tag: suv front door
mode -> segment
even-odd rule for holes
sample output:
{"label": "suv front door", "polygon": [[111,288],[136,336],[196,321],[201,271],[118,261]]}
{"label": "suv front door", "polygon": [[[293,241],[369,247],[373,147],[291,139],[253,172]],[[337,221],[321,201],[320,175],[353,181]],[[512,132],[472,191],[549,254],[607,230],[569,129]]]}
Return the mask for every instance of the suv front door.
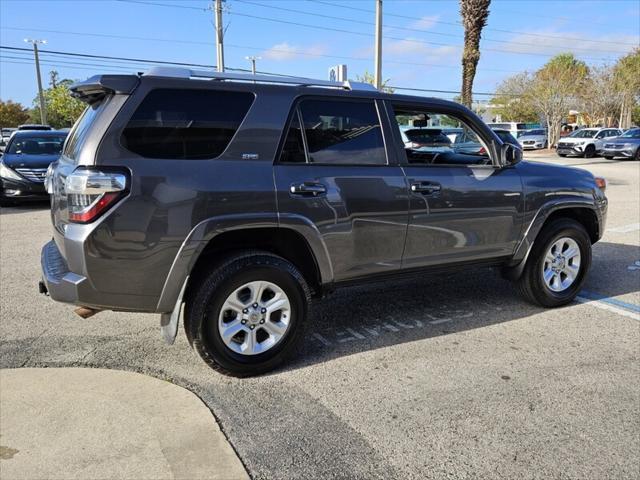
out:
{"label": "suv front door", "polygon": [[[440,105],[418,106],[390,102],[386,104],[393,128],[398,156],[406,174],[410,195],[409,221],[402,268],[409,268],[477,261],[488,261],[512,255],[520,236],[524,203],[522,183],[516,167],[499,168],[495,158],[494,139],[485,127],[463,111]],[[418,149],[404,148],[397,121],[417,123],[434,134],[438,128],[462,127],[461,142],[454,141],[447,145],[447,139],[428,143]]]}
{"label": "suv front door", "polygon": [[400,269],[408,218],[408,198],[403,170],[393,160],[390,163],[385,146],[385,138],[378,111],[380,106],[372,99],[343,99],[336,97],[307,97],[300,100],[294,107],[282,145],[280,156],[274,167],[280,222],[301,221],[316,229],[321,237],[332,264],[334,281],[338,281]]}

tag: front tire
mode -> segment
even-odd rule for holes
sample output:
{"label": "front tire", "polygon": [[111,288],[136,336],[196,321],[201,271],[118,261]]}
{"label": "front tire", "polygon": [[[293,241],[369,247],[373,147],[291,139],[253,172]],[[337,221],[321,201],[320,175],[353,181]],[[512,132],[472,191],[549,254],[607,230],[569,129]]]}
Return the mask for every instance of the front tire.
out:
{"label": "front tire", "polygon": [[604,158],[608,160],[613,160],[614,158],[613,156],[609,156],[605,155]]}
{"label": "front tire", "polygon": [[247,251],[233,256],[211,270],[189,295],[185,308],[185,330],[190,343],[206,363],[216,371],[234,376],[243,377],[261,374],[276,368],[296,351],[305,329],[310,292],[305,280],[296,267],[285,259],[267,252]]}
{"label": "front tire", "polygon": [[573,219],[557,219],[545,226],[536,239],[523,273],[517,283],[517,287],[522,296],[530,302],[545,307],[557,307],[570,303],[576,297],[584,282],[591,263],[592,254],[590,237],[584,227]]}
{"label": "front tire", "polygon": [[596,154],[595,146],[593,145],[589,145],[585,148],[584,155],[583,153],[584,158],[593,158]]}

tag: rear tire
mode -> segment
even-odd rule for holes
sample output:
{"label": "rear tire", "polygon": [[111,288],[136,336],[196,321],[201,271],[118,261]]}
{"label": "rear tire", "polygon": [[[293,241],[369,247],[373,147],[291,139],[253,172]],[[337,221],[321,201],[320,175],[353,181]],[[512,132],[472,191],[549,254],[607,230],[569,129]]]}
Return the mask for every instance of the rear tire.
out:
{"label": "rear tire", "polygon": [[[233,376],[243,377],[261,374],[276,368],[296,351],[305,329],[310,292],[306,282],[296,267],[285,259],[267,252],[255,251],[245,251],[230,257],[206,274],[201,282],[192,288],[185,305],[185,329],[189,342],[207,364],[216,371]],[[286,307],[272,313],[268,304],[274,305],[279,298],[286,299]],[[223,337],[223,332],[235,332]]]}
{"label": "rear tire", "polygon": [[[558,307],[569,303],[575,299],[583,284],[590,266],[592,257],[590,237],[584,227],[573,219],[557,219],[545,226],[536,239],[522,275],[516,282],[517,288],[522,296],[531,303],[545,307]],[[570,283],[562,272],[555,274],[553,268],[567,265],[567,271],[574,268],[576,263],[578,267],[573,279]],[[571,254],[570,250],[571,246],[580,249],[576,256],[564,259],[562,250],[563,244],[570,246],[566,249],[567,257]],[[554,262],[549,262],[550,258],[557,255],[563,258],[554,258]],[[550,278],[544,276],[548,273],[555,276]],[[555,279],[556,274],[558,278],[557,283]],[[577,257],[577,262],[572,264]]]}

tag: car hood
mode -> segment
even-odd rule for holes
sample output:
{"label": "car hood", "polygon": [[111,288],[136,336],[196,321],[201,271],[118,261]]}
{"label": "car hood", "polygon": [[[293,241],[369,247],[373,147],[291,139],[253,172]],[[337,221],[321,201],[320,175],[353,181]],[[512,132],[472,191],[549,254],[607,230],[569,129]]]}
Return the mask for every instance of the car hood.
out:
{"label": "car hood", "polygon": [[4,164],[11,168],[46,168],[53,162],[57,160],[60,156],[59,154],[51,155],[37,155],[15,154],[5,154],[2,155],[1,159]]}
{"label": "car hood", "polygon": [[584,142],[594,141],[595,139],[594,137],[584,138],[564,137],[558,138],[558,142],[560,142],[574,144],[578,144]]}
{"label": "car hood", "polygon": [[527,136],[522,136],[517,139],[521,143],[527,140],[532,140],[537,142],[546,140],[546,136],[538,135],[531,135]]}

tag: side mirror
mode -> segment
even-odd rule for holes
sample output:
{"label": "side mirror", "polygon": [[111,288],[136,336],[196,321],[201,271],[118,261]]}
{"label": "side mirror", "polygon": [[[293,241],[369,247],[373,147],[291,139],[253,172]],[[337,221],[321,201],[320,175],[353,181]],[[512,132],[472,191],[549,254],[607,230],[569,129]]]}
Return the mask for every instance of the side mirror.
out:
{"label": "side mirror", "polygon": [[521,148],[510,143],[506,143],[502,145],[501,154],[501,163],[503,166],[514,165],[520,162],[523,157],[523,153]]}

